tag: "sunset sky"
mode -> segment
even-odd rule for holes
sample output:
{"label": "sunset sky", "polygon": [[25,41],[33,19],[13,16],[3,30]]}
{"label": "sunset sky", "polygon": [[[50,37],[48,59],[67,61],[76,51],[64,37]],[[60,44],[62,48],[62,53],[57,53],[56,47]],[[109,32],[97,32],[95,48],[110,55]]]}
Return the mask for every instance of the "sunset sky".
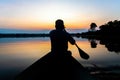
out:
{"label": "sunset sky", "polygon": [[54,28],[54,23],[56,19],[63,19],[67,28],[76,29],[87,28],[85,29],[89,28],[90,23],[94,22],[99,26],[108,22],[108,21],[119,20],[120,18],[120,0],[0,0],[0,28],[19,29],[50,29]]}

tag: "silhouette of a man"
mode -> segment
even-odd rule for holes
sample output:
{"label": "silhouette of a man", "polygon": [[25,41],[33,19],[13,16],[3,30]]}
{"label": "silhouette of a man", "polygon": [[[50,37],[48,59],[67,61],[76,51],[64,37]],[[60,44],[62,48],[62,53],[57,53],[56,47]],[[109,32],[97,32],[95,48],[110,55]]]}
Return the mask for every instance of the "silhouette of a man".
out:
{"label": "silhouette of a man", "polygon": [[65,31],[64,23],[63,20],[59,19],[57,21],[56,19],[55,26],[56,29],[51,31],[50,33],[51,45],[51,51],[53,52],[60,53],[63,54],[61,53],[66,53],[68,49],[68,42],[70,42],[73,46],[75,43],[75,41],[68,32]]}

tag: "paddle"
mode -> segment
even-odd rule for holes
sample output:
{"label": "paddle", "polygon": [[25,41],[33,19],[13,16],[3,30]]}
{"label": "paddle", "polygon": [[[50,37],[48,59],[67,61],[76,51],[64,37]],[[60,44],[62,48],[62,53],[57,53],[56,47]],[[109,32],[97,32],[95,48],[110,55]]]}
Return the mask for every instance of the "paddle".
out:
{"label": "paddle", "polygon": [[77,47],[81,58],[86,59],[86,60],[89,59],[89,55],[81,49],[79,47],[75,42],[76,47]]}
{"label": "paddle", "polygon": [[[76,43],[75,42],[76,47],[77,47],[81,58],[86,59],[86,60],[89,59],[89,55],[81,49],[80,49]],[[63,31],[67,32],[64,28]]]}

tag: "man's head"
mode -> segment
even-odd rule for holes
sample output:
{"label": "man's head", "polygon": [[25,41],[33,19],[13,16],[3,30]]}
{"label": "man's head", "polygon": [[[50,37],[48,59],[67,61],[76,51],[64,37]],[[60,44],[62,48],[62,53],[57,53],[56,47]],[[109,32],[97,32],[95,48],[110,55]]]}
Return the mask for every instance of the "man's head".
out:
{"label": "man's head", "polygon": [[66,27],[64,27],[64,23],[63,20],[59,19],[57,20],[56,20],[55,24],[55,28],[61,30],[62,30]]}

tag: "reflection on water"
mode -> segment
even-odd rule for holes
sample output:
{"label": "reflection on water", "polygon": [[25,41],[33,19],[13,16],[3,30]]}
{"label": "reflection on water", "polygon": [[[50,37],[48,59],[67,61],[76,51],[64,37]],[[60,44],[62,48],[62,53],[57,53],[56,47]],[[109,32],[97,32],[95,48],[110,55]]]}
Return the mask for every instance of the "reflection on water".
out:
{"label": "reflection on water", "polygon": [[[0,80],[3,78],[5,80],[5,76],[9,76],[11,79],[12,80],[13,77],[22,71],[36,61],[43,56],[49,52],[50,52],[50,42],[49,38],[45,37],[47,38],[1,38],[0,41]],[[86,67],[87,66],[92,66],[90,65],[95,64],[99,66],[107,66],[120,65],[120,56],[118,51],[113,51],[113,47],[115,46],[115,48],[117,44],[111,45],[114,43],[105,44],[105,41],[101,41],[91,40],[76,38],[78,46],[83,50],[89,54],[90,55],[90,59],[88,60],[83,60],[80,56],[77,49],[74,45],[70,45],[69,43],[69,50],[73,51],[72,52],[72,54],[80,63]],[[112,48],[112,50],[110,49],[108,48]],[[113,45],[112,46],[112,47],[109,46]],[[115,53],[117,52],[118,54]]]}

